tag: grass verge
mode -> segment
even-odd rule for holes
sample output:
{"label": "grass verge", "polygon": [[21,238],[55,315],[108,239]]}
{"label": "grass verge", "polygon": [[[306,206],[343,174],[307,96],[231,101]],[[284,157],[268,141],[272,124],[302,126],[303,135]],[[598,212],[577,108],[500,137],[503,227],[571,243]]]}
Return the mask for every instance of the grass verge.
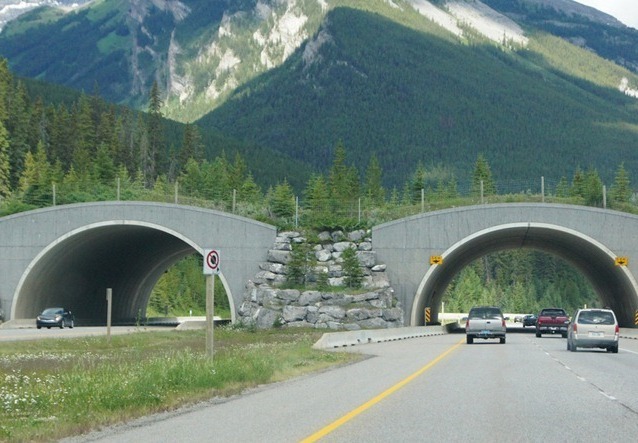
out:
{"label": "grass verge", "polygon": [[105,337],[61,339],[0,343],[0,441],[50,441],[78,434],[152,413],[163,411],[217,396],[229,396],[258,385],[275,382],[359,359],[358,355],[314,350],[311,346],[323,333],[312,330],[282,329],[256,332],[230,328],[216,328],[213,361],[205,356],[205,331],[140,332],[114,337],[108,342]]}

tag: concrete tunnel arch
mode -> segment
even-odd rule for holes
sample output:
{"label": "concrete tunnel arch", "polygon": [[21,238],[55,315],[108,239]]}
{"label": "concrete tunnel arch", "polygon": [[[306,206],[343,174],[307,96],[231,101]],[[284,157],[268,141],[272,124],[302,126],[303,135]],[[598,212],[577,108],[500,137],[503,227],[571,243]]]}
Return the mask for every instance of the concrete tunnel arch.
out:
{"label": "concrete tunnel arch", "polygon": [[[106,320],[106,288],[113,288],[113,324],[128,324],[146,316],[146,309],[152,290],[164,272],[180,260],[195,253],[203,254],[203,249],[190,239],[176,231],[151,223],[136,221],[106,221],[87,225],[62,235],[46,247],[34,258],[21,277],[13,300],[11,318],[34,318],[44,307],[60,305],[72,309],[79,324],[104,324]],[[228,284],[222,272],[219,276],[228,296],[233,320],[235,316],[235,304]]]}
{"label": "concrete tunnel arch", "polygon": [[490,253],[508,249],[527,248],[539,250],[561,257],[583,273],[604,305],[612,308],[616,312],[620,325],[624,327],[634,327],[633,313],[638,309],[638,286],[631,272],[624,266],[617,266],[615,261],[616,255],[604,245],[590,237],[572,229],[545,223],[524,222],[504,224],[485,229],[465,237],[453,245],[442,254],[443,262],[430,267],[422,279],[415,295],[411,313],[411,325],[421,325],[425,324],[424,311],[426,306],[432,307],[432,319],[438,318],[438,310],[447,287],[458,272],[473,261]]}

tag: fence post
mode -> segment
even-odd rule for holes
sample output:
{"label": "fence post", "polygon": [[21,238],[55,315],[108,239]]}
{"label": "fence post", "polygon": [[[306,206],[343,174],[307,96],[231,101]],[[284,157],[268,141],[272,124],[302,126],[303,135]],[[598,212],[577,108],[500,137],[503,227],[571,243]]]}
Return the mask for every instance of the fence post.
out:
{"label": "fence post", "polygon": [[178,204],[179,199],[178,198],[178,181],[176,178],[174,188],[174,203],[177,204]]}
{"label": "fence post", "polygon": [[544,176],[541,176],[541,200],[543,204],[545,201],[545,190]]}
{"label": "fence post", "polygon": [[358,203],[358,221],[360,225],[361,219],[361,199],[359,196]]}
{"label": "fence post", "polygon": [[56,206],[56,185],[54,181],[52,184],[52,205],[55,206]]}
{"label": "fence post", "polygon": [[117,201],[120,201],[121,195],[121,181],[120,177],[117,177],[117,186],[116,197]]}
{"label": "fence post", "polygon": [[424,188],[422,188],[421,191],[421,212],[425,212],[424,209]]}
{"label": "fence post", "polygon": [[233,189],[232,200],[232,211],[233,215],[235,213],[236,205],[236,189]]}
{"label": "fence post", "polygon": [[481,204],[484,204],[484,183],[482,179],[480,182],[480,200]]}
{"label": "fence post", "polygon": [[299,227],[298,226],[299,211],[298,196],[295,196],[295,228]]}
{"label": "fence post", "polygon": [[603,185],[602,192],[603,190],[603,207],[605,210],[607,206],[606,189],[606,185]]}

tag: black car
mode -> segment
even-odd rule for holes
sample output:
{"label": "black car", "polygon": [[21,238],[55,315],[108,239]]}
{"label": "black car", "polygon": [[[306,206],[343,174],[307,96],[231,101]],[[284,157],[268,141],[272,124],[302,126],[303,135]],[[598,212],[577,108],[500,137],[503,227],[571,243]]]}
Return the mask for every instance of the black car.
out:
{"label": "black car", "polygon": [[523,327],[530,326],[535,326],[536,324],[537,316],[534,314],[528,314],[530,315],[525,315],[522,320],[522,323]]}
{"label": "black car", "polygon": [[65,327],[74,328],[74,317],[71,311],[58,307],[52,307],[44,310],[41,314],[36,317],[36,327],[39,329],[45,327],[49,329],[54,326],[61,329]]}

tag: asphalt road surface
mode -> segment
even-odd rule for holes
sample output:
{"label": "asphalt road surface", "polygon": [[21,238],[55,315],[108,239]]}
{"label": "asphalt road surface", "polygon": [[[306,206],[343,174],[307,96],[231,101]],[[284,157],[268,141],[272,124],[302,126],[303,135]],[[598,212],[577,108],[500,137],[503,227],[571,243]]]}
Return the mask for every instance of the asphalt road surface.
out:
{"label": "asphalt road surface", "polygon": [[533,442],[635,442],[638,435],[638,340],[622,340],[618,355],[599,350],[580,349],[575,353],[566,350],[566,340],[558,336],[536,337],[532,334],[511,334],[507,335],[507,344],[499,344],[497,340],[479,341],[467,346],[461,333],[350,347],[346,352],[360,352],[371,356],[362,362],[277,384],[262,387],[233,398],[215,400],[170,413],[155,415],[123,425],[65,441],[136,442],[180,441],[197,442],[386,442],[461,441],[484,442],[526,441]]}

